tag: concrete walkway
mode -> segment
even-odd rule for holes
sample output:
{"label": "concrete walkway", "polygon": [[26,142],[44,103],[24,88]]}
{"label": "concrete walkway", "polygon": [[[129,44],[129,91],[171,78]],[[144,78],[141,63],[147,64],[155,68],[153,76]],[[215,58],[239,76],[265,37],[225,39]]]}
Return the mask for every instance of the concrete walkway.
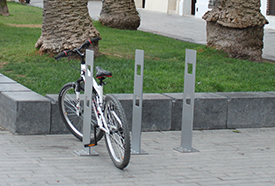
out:
{"label": "concrete walkway", "polygon": [[[166,36],[184,41],[200,44],[206,44],[206,22],[202,19],[191,16],[183,16],[161,13],[142,9],[138,9],[141,17],[141,26],[137,29],[144,31]],[[264,34],[264,41],[263,58],[268,60],[275,61],[275,30],[271,29],[265,29]],[[102,5],[101,1],[89,1],[88,6],[89,14],[94,20],[98,20],[100,13]],[[31,0],[30,5],[39,7],[43,8],[43,0]]]}
{"label": "concrete walkway", "polygon": [[98,156],[80,157],[74,154],[72,150],[80,150],[82,147],[82,143],[78,141],[71,135],[23,136],[13,135],[6,131],[0,131],[0,185],[24,186],[39,185],[84,185],[106,185],[132,186],[136,185],[145,186],[165,186],[169,185],[178,186],[275,186],[275,163],[274,159],[275,155],[275,128],[266,128],[264,129],[239,129],[240,133],[236,133],[231,130],[217,130],[195,131],[193,135],[193,147],[201,152],[189,153],[181,153],[173,150],[173,147],[178,147],[180,143],[180,132],[147,132],[142,134],[142,148],[150,154],[148,155],[132,155],[130,163],[128,167],[122,171],[116,168],[111,161],[109,157],[103,140],[94,148],[100,155]]}

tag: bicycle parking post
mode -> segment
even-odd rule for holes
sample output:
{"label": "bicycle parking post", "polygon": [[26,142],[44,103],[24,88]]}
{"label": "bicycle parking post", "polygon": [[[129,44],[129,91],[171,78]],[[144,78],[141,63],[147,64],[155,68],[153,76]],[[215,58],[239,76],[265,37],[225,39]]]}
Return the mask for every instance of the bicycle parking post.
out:
{"label": "bicycle parking post", "polygon": [[185,67],[184,88],[183,99],[182,118],[181,139],[181,146],[173,149],[180,152],[185,153],[193,152],[197,152],[199,151],[193,148],[192,147],[192,139],[193,127],[194,107],[195,87],[195,83],[196,61],[196,50],[194,50],[186,49],[185,63]]}
{"label": "bicycle parking post", "polygon": [[141,136],[142,116],[142,112],[143,92],[143,79],[144,59],[144,51],[142,50],[136,50],[135,57],[135,67],[134,84],[133,105],[132,127],[132,145],[131,154],[137,155],[144,154],[148,154],[147,152],[141,149]]}
{"label": "bicycle parking post", "polygon": [[84,106],[84,110],[83,129],[83,140],[82,142],[84,147],[82,150],[78,151],[73,151],[77,154],[81,156],[93,156],[100,155],[95,151],[93,150],[91,146],[89,146],[91,137],[91,122],[92,104],[92,97],[93,77],[93,72],[94,56],[94,52],[95,51],[86,49],[86,68],[85,72],[89,72],[86,70],[89,69],[91,73],[85,73],[85,77]]}

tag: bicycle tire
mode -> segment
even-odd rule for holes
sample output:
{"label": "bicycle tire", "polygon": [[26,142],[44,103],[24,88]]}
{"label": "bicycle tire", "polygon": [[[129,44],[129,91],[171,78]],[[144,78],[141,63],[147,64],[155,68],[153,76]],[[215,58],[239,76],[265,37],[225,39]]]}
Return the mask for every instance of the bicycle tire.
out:
{"label": "bicycle tire", "polygon": [[[76,84],[75,82],[71,82],[66,84],[65,84],[60,91],[58,98],[59,107],[62,118],[66,126],[69,130],[75,137],[81,141],[82,141],[83,137],[83,120],[84,116],[83,114],[84,110],[83,106],[84,102],[81,98],[80,105],[80,113],[78,116],[75,110],[77,101],[76,99],[75,88]],[[97,125],[97,121],[93,110],[92,108],[91,119],[91,137],[90,144],[95,143],[94,136],[94,125]],[[97,141],[99,141],[104,136],[104,132],[98,128],[97,127],[96,140]]]}
{"label": "bicycle tire", "polygon": [[[110,134],[105,133],[105,140],[108,151],[109,154],[112,160],[116,167],[120,169],[124,169],[129,163],[130,159],[131,146],[130,141],[130,137],[128,125],[125,113],[120,103],[117,99],[117,98],[111,95],[106,95],[105,99],[104,110],[104,116],[107,123],[108,129],[110,130]],[[118,121],[120,120],[121,122]]]}

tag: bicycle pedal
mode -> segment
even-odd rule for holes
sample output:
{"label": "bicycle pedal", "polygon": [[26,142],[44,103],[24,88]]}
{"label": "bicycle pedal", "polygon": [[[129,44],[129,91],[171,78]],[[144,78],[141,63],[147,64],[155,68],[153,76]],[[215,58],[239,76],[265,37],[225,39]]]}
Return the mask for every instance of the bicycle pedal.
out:
{"label": "bicycle pedal", "polygon": [[86,144],[88,145],[84,145],[84,147],[90,147],[97,146],[97,144]]}

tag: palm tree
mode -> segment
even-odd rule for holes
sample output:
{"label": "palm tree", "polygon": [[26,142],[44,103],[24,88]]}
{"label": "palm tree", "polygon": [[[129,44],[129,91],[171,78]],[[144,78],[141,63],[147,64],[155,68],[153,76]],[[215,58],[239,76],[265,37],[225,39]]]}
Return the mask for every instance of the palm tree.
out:
{"label": "palm tree", "polygon": [[106,25],[106,26],[114,28],[123,29],[135,30],[139,27],[140,23],[140,18],[138,12],[137,12],[134,0],[103,0],[102,3],[102,8],[99,21],[100,21],[102,25]]}
{"label": "palm tree", "polygon": [[207,22],[207,46],[214,47],[227,53],[230,57],[243,59],[247,59],[252,61],[261,62],[262,60],[263,39],[264,33],[264,25],[269,23],[263,15],[262,15],[260,10],[261,4],[260,0],[215,0],[214,6],[212,10],[205,13],[203,17]]}
{"label": "palm tree", "polygon": [[[65,49],[72,49],[78,46],[87,40],[99,36],[99,33],[93,25],[92,20],[89,15],[87,6],[88,0],[44,0],[43,20],[42,25],[42,33],[35,46],[37,48],[43,53],[55,54]],[[91,47],[95,52],[95,54],[98,54],[98,43],[94,43]]]}
{"label": "palm tree", "polygon": [[7,5],[7,1],[5,0],[0,0],[0,14],[4,16],[9,16],[8,6]]}

